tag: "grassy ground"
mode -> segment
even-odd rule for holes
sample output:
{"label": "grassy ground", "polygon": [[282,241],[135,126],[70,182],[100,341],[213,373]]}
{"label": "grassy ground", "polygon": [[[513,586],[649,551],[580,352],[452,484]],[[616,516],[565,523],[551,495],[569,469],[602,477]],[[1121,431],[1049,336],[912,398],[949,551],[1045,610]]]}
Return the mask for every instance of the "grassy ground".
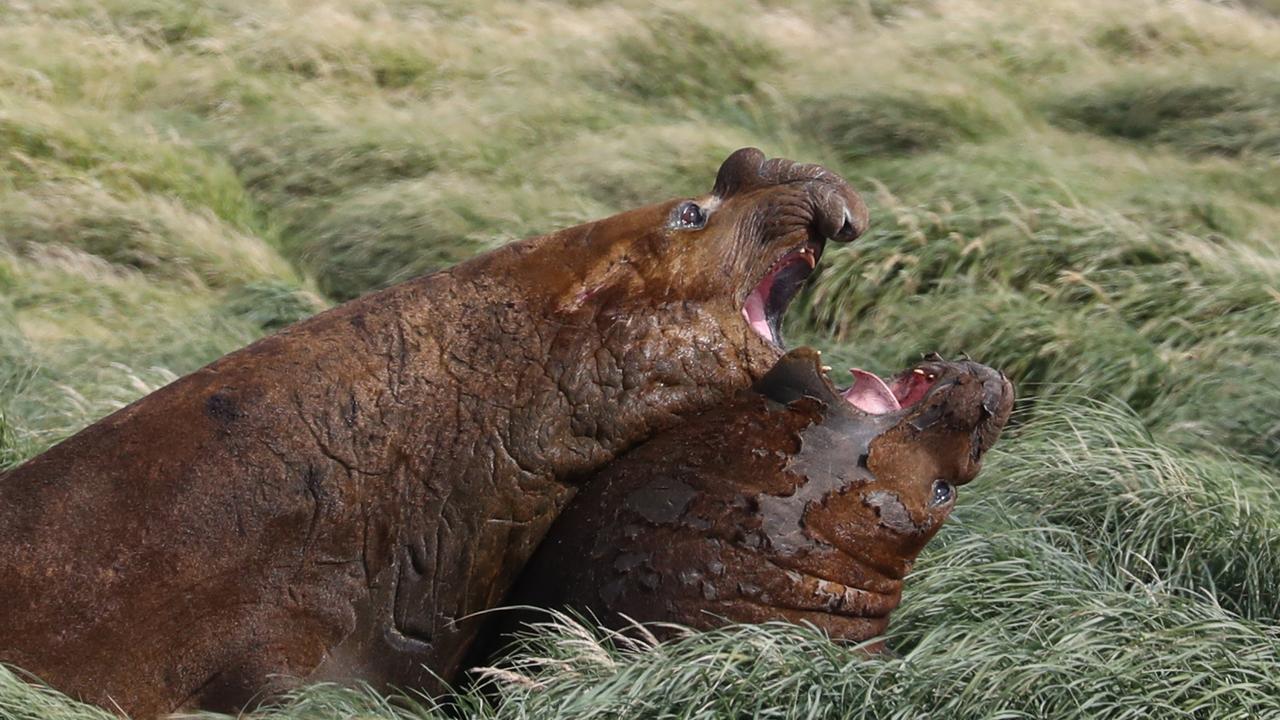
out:
{"label": "grassy ground", "polygon": [[[17,463],[120,405],[264,333],[326,306],[516,238],[673,195],[707,191],[719,160],[739,145],[832,165],[862,188],[873,206],[873,232],[855,247],[833,252],[807,298],[791,313],[792,338],[808,338],[839,359],[888,372],[924,350],[963,351],[1009,371],[1025,396],[1012,431],[921,562],[889,634],[899,656],[868,661],[801,628],[732,628],[657,648],[631,647],[569,622],[545,629],[488,681],[492,692],[460,699],[467,713],[494,718],[679,717],[869,718],[1280,717],[1280,6],[1275,2],[840,0],[639,3],[364,0],[17,0],[0,4],[0,467]],[[427,705],[316,687],[291,700],[274,718],[428,717]],[[102,717],[0,672],[0,718]]]}

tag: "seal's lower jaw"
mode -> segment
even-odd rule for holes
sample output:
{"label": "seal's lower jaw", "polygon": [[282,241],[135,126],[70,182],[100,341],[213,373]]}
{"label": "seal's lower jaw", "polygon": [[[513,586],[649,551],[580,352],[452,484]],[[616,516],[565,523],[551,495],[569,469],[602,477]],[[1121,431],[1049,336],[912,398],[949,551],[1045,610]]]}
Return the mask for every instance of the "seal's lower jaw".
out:
{"label": "seal's lower jaw", "polygon": [[781,349],[783,345],[781,334],[781,321],[789,304],[815,269],[823,248],[822,241],[811,241],[780,256],[748,295],[741,311],[742,315],[749,326],[767,342]]}

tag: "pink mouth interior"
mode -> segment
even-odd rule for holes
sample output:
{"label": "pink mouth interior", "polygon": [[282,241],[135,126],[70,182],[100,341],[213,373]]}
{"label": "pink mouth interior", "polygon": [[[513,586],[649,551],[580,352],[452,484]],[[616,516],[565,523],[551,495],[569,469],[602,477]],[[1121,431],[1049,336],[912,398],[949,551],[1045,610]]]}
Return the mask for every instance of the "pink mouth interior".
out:
{"label": "pink mouth interior", "polygon": [[770,274],[748,297],[742,311],[744,317],[751,328],[769,342],[776,343],[766,317],[765,310],[765,300],[768,292],[768,288],[772,283],[774,274]]}
{"label": "pink mouth interior", "polygon": [[751,328],[767,341],[776,345],[779,344],[771,329],[767,311],[767,305],[775,280],[782,271],[794,263],[806,263],[811,271],[816,265],[816,258],[812,250],[807,248],[791,252],[779,259],[748,296],[742,310],[742,315]]}
{"label": "pink mouth interior", "polygon": [[[918,367],[901,374],[888,383],[875,374],[858,368],[850,368],[854,383],[840,394],[844,399],[863,412],[876,415],[894,412],[913,405],[923,399],[936,380],[934,374]],[[797,263],[806,263],[810,271],[816,267],[816,257],[812,248],[806,247],[786,254],[776,262],[747,297],[741,311],[746,323],[762,338],[775,345],[780,345],[771,327],[769,302],[776,280],[782,272]],[[775,313],[781,310],[774,308]]]}
{"label": "pink mouth interior", "polygon": [[842,393],[844,399],[867,414],[883,414],[897,411],[905,407],[909,407],[920,401],[928,393],[936,377],[919,368],[904,373],[893,379],[891,383],[887,383],[875,374],[858,368],[850,368],[854,381],[853,385]]}

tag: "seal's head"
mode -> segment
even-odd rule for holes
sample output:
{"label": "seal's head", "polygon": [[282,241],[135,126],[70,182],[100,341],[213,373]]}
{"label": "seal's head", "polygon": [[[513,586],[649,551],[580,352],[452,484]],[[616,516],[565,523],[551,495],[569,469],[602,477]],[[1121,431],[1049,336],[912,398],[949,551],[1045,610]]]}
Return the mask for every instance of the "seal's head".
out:
{"label": "seal's head", "polygon": [[723,336],[716,341],[733,349],[735,355],[751,355],[753,378],[758,378],[782,354],[781,321],[789,302],[812,273],[828,241],[849,242],[868,228],[867,205],[842,177],[820,166],[777,158],[768,160],[759,149],[745,148],[732,153],[721,165],[711,192],[701,196],[680,198],[627,212],[558,233],[564,252],[537,278],[563,312],[587,312],[602,318],[678,317],[693,307],[716,322]]}
{"label": "seal's head", "polygon": [[754,147],[733,152],[721,166],[711,196],[677,202],[671,210],[671,226],[698,244],[706,267],[718,270],[704,275],[700,283],[708,287],[725,286],[733,300],[734,309],[763,340],[781,348],[780,320],[788,304],[814,269],[827,241],[849,242],[861,235],[868,227],[868,210],[859,195],[839,176],[818,165],[796,163],[783,159],[768,160]]}
{"label": "seal's head", "polygon": [[644,621],[670,621],[704,629],[725,622],[808,621],[842,640],[862,641],[882,633],[901,597],[902,583],[915,558],[955,506],[956,489],[972,480],[1011,412],[1014,389],[1001,373],[969,360],[952,362],[933,355],[887,382],[857,369],[853,387],[838,391],[825,376],[815,350],[801,349],[788,353],[739,401],[703,414],[641,446],[606,469],[566,510],[521,582],[521,603],[577,607],[615,624],[624,616]]}
{"label": "seal's head", "polygon": [[816,353],[805,348],[788,354],[757,386],[758,391],[798,412],[814,400],[822,406],[821,420],[799,431],[799,447],[781,467],[797,479],[794,490],[784,495],[765,493],[756,497],[763,542],[757,557],[785,570],[786,581],[774,586],[779,598],[793,597],[804,610],[808,593],[826,596],[832,616],[819,623],[841,637],[861,640],[882,632],[900,599],[902,581],[919,553],[954,509],[958,488],[976,478],[985,452],[995,443],[1012,409],[1013,387],[1002,373],[970,360],[948,361],[933,354],[886,382],[863,370],[853,369],[854,384],[843,392],[834,389],[820,370]]}

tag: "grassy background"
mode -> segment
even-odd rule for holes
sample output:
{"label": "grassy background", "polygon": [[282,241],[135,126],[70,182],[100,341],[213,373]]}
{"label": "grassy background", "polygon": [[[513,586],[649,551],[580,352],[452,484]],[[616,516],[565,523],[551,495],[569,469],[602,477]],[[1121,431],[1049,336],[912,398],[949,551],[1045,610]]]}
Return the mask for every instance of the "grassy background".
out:
{"label": "grassy background", "polygon": [[[820,277],[791,315],[792,339],[808,338],[839,360],[889,372],[925,350],[964,351],[1010,372],[1024,396],[1012,430],[921,562],[889,634],[899,656],[868,661],[801,628],[733,628],[653,649],[628,644],[567,621],[541,630],[479,690],[458,700],[466,713],[495,718],[680,717],[871,718],[1280,717],[1280,4],[1085,0],[839,0],[628,3],[431,0],[12,0],[0,4],[0,468],[19,462],[122,404],[267,332],[330,305],[508,241],[670,196],[707,191],[720,159],[742,144],[834,167],[863,189],[873,209],[873,232],[855,247],[830,252]],[[274,718],[429,717],[429,705],[322,687],[300,692]],[[0,718],[101,717],[98,712],[28,686],[0,669]]]}

